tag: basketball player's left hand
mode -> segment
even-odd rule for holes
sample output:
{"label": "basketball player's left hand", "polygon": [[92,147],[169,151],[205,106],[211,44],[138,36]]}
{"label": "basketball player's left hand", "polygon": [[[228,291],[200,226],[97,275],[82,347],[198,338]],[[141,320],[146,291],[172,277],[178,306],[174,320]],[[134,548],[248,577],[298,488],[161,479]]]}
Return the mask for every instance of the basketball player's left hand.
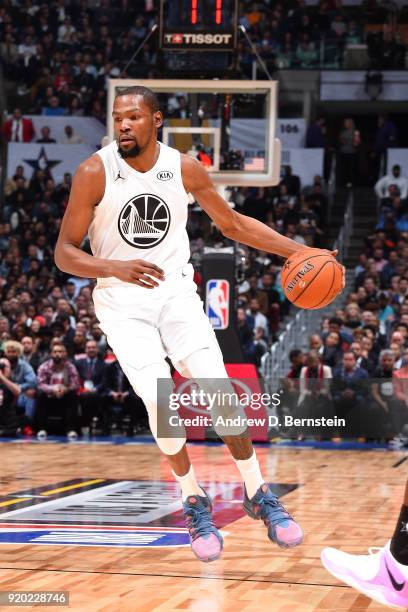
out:
{"label": "basketball player's left hand", "polygon": [[[344,265],[340,264],[342,268],[342,289],[344,289],[346,284],[346,270]],[[334,257],[337,257],[338,253],[338,250],[336,249],[332,251],[327,251],[329,250],[325,251],[330,254]]]}
{"label": "basketball player's left hand", "polygon": [[[336,258],[338,254],[338,250],[336,248],[335,250],[321,249],[322,253],[324,253],[332,256]],[[340,264],[342,268],[342,289],[344,289],[346,284],[346,271],[345,267],[341,264]]]}

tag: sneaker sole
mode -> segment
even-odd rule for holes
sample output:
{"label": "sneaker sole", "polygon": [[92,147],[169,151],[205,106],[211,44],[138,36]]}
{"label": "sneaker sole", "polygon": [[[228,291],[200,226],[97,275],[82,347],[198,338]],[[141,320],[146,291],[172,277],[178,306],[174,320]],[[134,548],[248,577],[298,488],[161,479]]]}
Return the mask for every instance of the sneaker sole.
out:
{"label": "sneaker sole", "polygon": [[223,541],[221,541],[221,548],[218,554],[217,555],[213,555],[207,558],[202,558],[197,555],[193,549],[191,549],[196,558],[200,561],[205,563],[214,561],[220,558],[221,555],[223,551]]}
{"label": "sneaker sole", "polygon": [[269,539],[276,544],[281,548],[287,549],[289,548],[293,548],[303,543],[304,539],[303,535],[301,538],[297,540],[292,543],[282,543],[277,541],[270,538]]}
{"label": "sneaker sole", "polygon": [[394,604],[389,603],[385,598],[382,593],[374,589],[364,589],[359,583],[354,580],[349,576],[343,575],[332,570],[334,569],[328,567],[321,555],[321,560],[322,564],[329,573],[340,581],[355,589],[360,593],[364,595],[385,606],[395,609],[406,609],[406,606],[401,606]]}

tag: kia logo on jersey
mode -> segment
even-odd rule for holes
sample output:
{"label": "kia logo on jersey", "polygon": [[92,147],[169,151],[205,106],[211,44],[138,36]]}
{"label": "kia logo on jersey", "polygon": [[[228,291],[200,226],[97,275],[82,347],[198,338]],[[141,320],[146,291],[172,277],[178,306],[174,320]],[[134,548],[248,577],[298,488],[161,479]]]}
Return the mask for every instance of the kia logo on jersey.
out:
{"label": "kia logo on jersey", "polygon": [[222,279],[210,279],[206,285],[206,313],[214,329],[222,330],[227,328],[229,324],[229,281]]}
{"label": "kia logo on jersey", "polygon": [[173,173],[170,171],[161,171],[157,173],[157,178],[162,181],[167,181],[173,178]]}

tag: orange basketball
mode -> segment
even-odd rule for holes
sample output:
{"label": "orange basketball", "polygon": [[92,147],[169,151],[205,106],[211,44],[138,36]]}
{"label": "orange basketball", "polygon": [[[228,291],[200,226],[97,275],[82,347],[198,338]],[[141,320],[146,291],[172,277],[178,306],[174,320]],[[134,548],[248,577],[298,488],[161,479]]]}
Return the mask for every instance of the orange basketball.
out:
{"label": "orange basketball", "polygon": [[332,255],[324,253],[319,249],[308,249],[310,250],[297,252],[287,259],[282,269],[281,278],[281,285],[288,300],[300,308],[309,309],[319,309],[331,303],[342,290],[343,280],[343,268]]}

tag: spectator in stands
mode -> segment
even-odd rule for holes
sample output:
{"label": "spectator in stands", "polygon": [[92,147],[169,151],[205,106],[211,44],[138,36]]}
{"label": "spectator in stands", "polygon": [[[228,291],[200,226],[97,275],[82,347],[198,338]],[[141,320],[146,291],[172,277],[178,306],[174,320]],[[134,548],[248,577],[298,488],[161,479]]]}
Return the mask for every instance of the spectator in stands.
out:
{"label": "spectator in stands", "polygon": [[379,366],[374,373],[374,381],[371,386],[372,395],[376,404],[380,408],[381,422],[385,431],[385,435],[395,435],[401,432],[400,426],[402,420],[404,422],[405,406],[400,399],[395,396],[392,382],[395,362],[394,355],[391,350],[386,349],[380,352]]}
{"label": "spectator in stands", "polygon": [[[364,357],[361,342],[354,340],[350,347],[350,351],[352,351],[355,357],[356,363],[356,367],[367,371],[369,375],[373,372],[373,367],[368,358]],[[343,363],[344,365],[344,358]]]}
{"label": "spectator in stands", "polygon": [[403,411],[404,417],[402,420],[401,429],[408,421],[408,349],[405,348],[401,365],[399,369],[394,369],[393,373],[394,391],[394,396],[401,402],[405,403],[405,410]]}
{"label": "spectator in stands", "polygon": [[326,120],[323,116],[319,116],[310,124],[307,130],[305,144],[306,148],[321,148],[325,149],[327,142],[327,135]]}
{"label": "spectator in stands", "polygon": [[46,430],[51,414],[58,415],[62,420],[63,428],[69,437],[73,438],[77,437],[78,421],[78,405],[77,392],[80,387],[79,375],[75,366],[67,360],[66,348],[63,344],[55,342],[51,351],[51,358],[43,363],[38,370],[38,401],[35,422],[38,436],[43,438],[47,434]]}
{"label": "spectator in stands", "polygon": [[20,386],[12,380],[11,369],[10,363],[7,358],[3,357],[0,360],[0,436],[15,436],[19,427],[25,423],[25,418],[18,414],[16,407],[16,403],[21,392]]}
{"label": "spectator in stands", "polygon": [[246,313],[253,318],[254,322],[254,329],[255,331],[259,328],[263,329],[266,337],[268,337],[269,333],[268,323],[267,318],[261,313],[259,301],[255,298],[252,298],[249,303],[249,307]]}
{"label": "spectator in stands", "polygon": [[247,363],[255,363],[256,359],[256,347],[254,341],[254,332],[253,334],[254,319],[246,314],[245,308],[237,308],[237,329],[244,360]]}
{"label": "spectator in stands", "polygon": [[74,131],[71,125],[68,125],[64,127],[65,136],[62,141],[62,144],[79,144],[83,143],[83,138],[79,135],[74,133]]}
{"label": "spectator in stands", "polygon": [[374,149],[372,153],[373,165],[373,174],[376,180],[379,175],[381,167],[386,164],[386,156],[388,148],[397,147],[397,129],[395,123],[389,119],[386,115],[380,114],[377,120],[377,130],[375,136]]}
{"label": "spectator in stands", "polygon": [[44,125],[41,129],[41,138],[37,139],[36,143],[47,144],[55,144],[56,140],[53,138],[51,138],[51,131],[49,127]]}
{"label": "spectator in stands", "polygon": [[385,349],[380,352],[379,358],[379,365],[374,373],[375,378],[392,378],[392,375],[395,363],[395,359],[393,351]]}
{"label": "spectator in stands", "polygon": [[259,288],[266,293],[268,301],[268,306],[266,315],[269,320],[270,330],[273,334],[278,331],[281,312],[286,312],[287,310],[285,306],[285,299],[281,289],[276,285],[276,274],[267,271],[262,274],[261,280],[257,283]]}
{"label": "spectator in stands", "polygon": [[309,339],[309,349],[312,350],[316,351],[319,355],[321,357],[323,353],[324,347],[322,339],[319,334],[312,334]]}
{"label": "spectator in stands", "polygon": [[360,132],[356,129],[355,124],[353,119],[348,117],[344,119],[343,126],[339,136],[339,167],[342,178],[342,183],[347,186],[355,184],[357,160],[357,155],[361,142]]}
{"label": "spectator in stands", "polygon": [[97,419],[105,427],[106,421],[105,406],[102,397],[104,392],[106,365],[102,358],[98,357],[98,347],[96,341],[92,339],[87,341],[85,349],[86,357],[75,361],[75,365],[78,371],[81,381],[81,386],[79,395],[82,417],[82,427],[89,429],[93,423],[93,419]]}
{"label": "spectator in stands", "polygon": [[302,39],[299,43],[296,50],[296,59],[299,64],[301,68],[311,68],[315,67],[318,59],[317,51],[314,42],[309,40],[308,34],[304,34]]}
{"label": "spectator in stands", "polygon": [[[352,350],[348,350],[343,353],[342,364],[333,370],[333,398],[336,415],[340,418],[344,418],[350,422],[346,423],[353,433],[358,421],[360,420],[359,425],[364,426],[364,417],[367,415],[365,403],[367,397],[368,389],[365,383],[368,378],[368,374],[366,370],[358,366],[355,354]],[[363,430],[356,432],[362,435]]]}
{"label": "spectator in stands", "polygon": [[400,195],[402,199],[406,199],[408,194],[408,179],[402,176],[401,175],[401,168],[399,164],[395,164],[392,168],[391,174],[387,174],[377,181],[374,189],[376,194],[379,199],[387,197],[390,185],[395,185],[398,189]]}
{"label": "spectator in stands", "polygon": [[327,400],[330,396],[330,380],[332,376],[331,368],[327,365],[323,365],[319,354],[315,351],[309,351],[306,357],[306,365],[302,367],[299,380],[300,390],[298,404],[301,408],[302,413],[306,413],[310,416],[313,415],[321,409],[326,410],[327,415]]}
{"label": "spectator in stands", "polygon": [[11,372],[11,380],[15,383],[19,385],[20,391],[17,401],[18,407],[22,409],[28,418],[32,420],[34,416],[36,406],[35,395],[37,384],[37,378],[33,369],[22,357],[22,344],[13,340],[9,340],[3,344],[4,353],[10,364]]}
{"label": "spectator in stands", "polygon": [[20,109],[16,108],[13,112],[12,118],[5,121],[3,125],[3,135],[7,142],[31,142],[35,135],[35,130],[31,119],[23,117]]}
{"label": "spectator in stands", "polygon": [[292,174],[292,167],[289,165],[284,166],[284,173],[280,184],[286,185],[289,196],[298,196],[300,192],[301,185],[299,176]]}
{"label": "spectator in stands", "polygon": [[257,287],[258,281],[258,275],[252,275],[248,280],[249,285],[249,289],[240,295],[241,298],[246,298],[247,302],[249,303],[251,299],[256,298],[259,304],[260,312],[264,315],[268,315],[269,309],[269,304],[268,295],[266,291]]}
{"label": "spectator in stands", "polygon": [[327,335],[324,340],[324,347],[322,355],[322,359],[323,363],[331,368],[336,368],[342,360],[343,352],[341,346],[341,337],[339,332],[335,331],[330,331]]}
{"label": "spectator in stands", "polygon": [[147,426],[147,417],[146,410],[142,401],[134,392],[127,378],[121,369],[117,360],[107,366],[105,378],[105,395],[107,403],[107,415],[108,421],[106,434],[111,430],[113,423],[116,423],[116,419],[119,418],[119,422],[123,428],[126,416],[129,421],[126,430],[127,436],[132,436],[135,428],[142,429]]}
{"label": "spectator in stands", "polygon": [[352,341],[352,335],[344,329],[344,323],[342,319],[335,316],[331,316],[328,321],[328,332],[323,332],[323,338],[325,338],[328,333],[334,332],[339,334],[341,341],[341,345],[348,346]]}
{"label": "spectator in stands", "polygon": [[[66,312],[62,312],[58,314],[58,309],[56,312],[57,317],[51,327],[54,331],[58,331],[63,342],[67,349],[69,355],[72,356],[74,355],[74,346],[73,339],[75,335],[75,329],[71,325],[71,316]],[[60,302],[61,308],[63,307],[61,300]],[[75,318],[73,323],[75,326]],[[65,299],[62,301],[66,303]]]}
{"label": "spectator in stands", "polygon": [[51,116],[62,116],[66,114],[65,109],[60,105],[60,101],[57,96],[53,95],[48,100],[46,106],[43,107],[42,111],[42,115]]}
{"label": "spectator in stands", "polygon": [[40,364],[40,358],[38,353],[34,344],[33,338],[30,336],[24,336],[21,341],[23,351],[22,352],[21,358],[30,365],[36,373]]}
{"label": "spectator in stands", "polygon": [[17,67],[18,61],[18,46],[11,32],[7,32],[2,38],[0,45],[0,60],[4,69],[4,75],[6,79],[9,79],[14,81],[18,79],[19,75],[19,71]]}
{"label": "spectator in stands", "polygon": [[397,291],[394,295],[392,301],[395,304],[402,305],[408,297],[408,276],[404,276],[399,278],[397,284]]}
{"label": "spectator in stands", "polygon": [[306,357],[302,351],[298,349],[292,349],[289,354],[289,360],[291,364],[291,368],[287,375],[287,379],[299,379],[300,377],[301,371],[305,364]]}
{"label": "spectator in stands", "polygon": [[359,307],[357,303],[352,302],[347,305],[345,309],[344,328],[343,328],[345,332],[351,335],[353,330],[361,326],[361,312]]}

